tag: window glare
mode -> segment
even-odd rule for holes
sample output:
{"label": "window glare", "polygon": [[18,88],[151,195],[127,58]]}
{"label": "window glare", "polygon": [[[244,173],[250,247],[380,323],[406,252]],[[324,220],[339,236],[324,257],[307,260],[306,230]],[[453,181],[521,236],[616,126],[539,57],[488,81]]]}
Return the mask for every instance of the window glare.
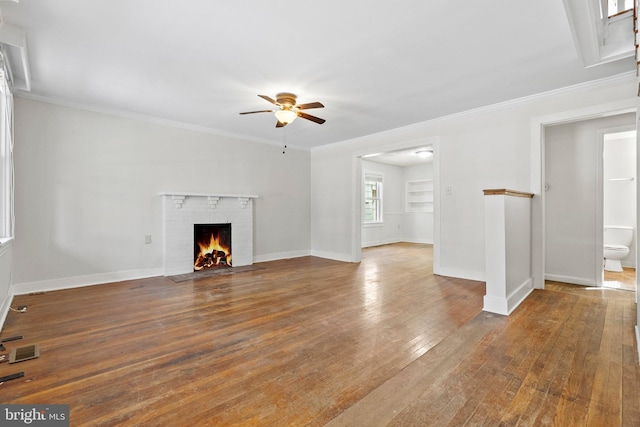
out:
{"label": "window glare", "polygon": [[366,173],[364,180],[364,223],[377,223],[383,221],[382,215],[382,194],[383,178],[381,175]]}
{"label": "window glare", "polygon": [[633,9],[633,4],[634,0],[608,0],[608,16],[610,17],[619,13],[622,12]]}

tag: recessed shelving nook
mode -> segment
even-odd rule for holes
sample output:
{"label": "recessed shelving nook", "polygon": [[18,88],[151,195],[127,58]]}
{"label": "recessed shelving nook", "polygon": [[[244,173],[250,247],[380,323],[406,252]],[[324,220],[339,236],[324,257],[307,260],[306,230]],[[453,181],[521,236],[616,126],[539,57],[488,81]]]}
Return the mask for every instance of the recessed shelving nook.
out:
{"label": "recessed shelving nook", "polygon": [[433,180],[431,179],[427,179],[425,180],[418,180],[406,181],[405,188],[406,212],[433,212],[434,193]]}

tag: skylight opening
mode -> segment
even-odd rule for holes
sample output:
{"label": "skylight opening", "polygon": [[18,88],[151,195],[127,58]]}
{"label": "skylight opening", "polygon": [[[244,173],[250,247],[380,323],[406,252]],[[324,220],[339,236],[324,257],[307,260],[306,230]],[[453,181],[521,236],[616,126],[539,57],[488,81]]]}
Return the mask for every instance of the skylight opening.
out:
{"label": "skylight opening", "polygon": [[624,13],[630,10],[633,10],[633,6],[634,0],[608,0],[608,17],[610,18],[617,15]]}

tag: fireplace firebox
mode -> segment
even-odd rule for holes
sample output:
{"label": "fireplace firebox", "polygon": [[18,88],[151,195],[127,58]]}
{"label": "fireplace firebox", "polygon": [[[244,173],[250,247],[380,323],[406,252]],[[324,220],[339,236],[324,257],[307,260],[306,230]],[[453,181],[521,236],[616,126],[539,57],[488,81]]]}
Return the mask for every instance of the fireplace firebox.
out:
{"label": "fireplace firebox", "polygon": [[194,271],[198,271],[206,269],[232,267],[231,236],[231,223],[223,223],[221,224],[194,224]]}

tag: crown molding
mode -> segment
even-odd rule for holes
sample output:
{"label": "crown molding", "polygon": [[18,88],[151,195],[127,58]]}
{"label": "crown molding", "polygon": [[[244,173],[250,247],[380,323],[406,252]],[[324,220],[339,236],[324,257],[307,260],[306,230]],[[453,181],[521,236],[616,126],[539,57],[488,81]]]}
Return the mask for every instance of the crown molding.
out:
{"label": "crown molding", "polygon": [[410,131],[414,129],[419,129],[445,121],[471,117],[489,112],[504,110],[525,104],[581,91],[603,87],[614,83],[625,82],[631,82],[635,83],[637,78],[635,71],[630,71],[624,73],[604,78],[581,83],[506,101],[472,109],[415,123],[405,126],[341,141],[312,148],[312,152],[339,146],[346,143],[353,143],[365,140],[374,136],[383,137],[387,136],[391,137],[395,137],[398,132]]}
{"label": "crown molding", "polygon": [[[27,92],[20,90],[16,90],[13,96],[21,98],[82,110],[109,115],[132,120],[151,123],[178,129],[235,139],[274,146],[282,147],[282,141],[277,141],[218,130],[204,126],[166,119],[164,118],[137,113],[125,110],[93,105],[83,104],[35,94],[31,92]],[[308,148],[300,147],[293,144],[287,143],[287,149],[294,149],[302,151],[310,151]]]}

